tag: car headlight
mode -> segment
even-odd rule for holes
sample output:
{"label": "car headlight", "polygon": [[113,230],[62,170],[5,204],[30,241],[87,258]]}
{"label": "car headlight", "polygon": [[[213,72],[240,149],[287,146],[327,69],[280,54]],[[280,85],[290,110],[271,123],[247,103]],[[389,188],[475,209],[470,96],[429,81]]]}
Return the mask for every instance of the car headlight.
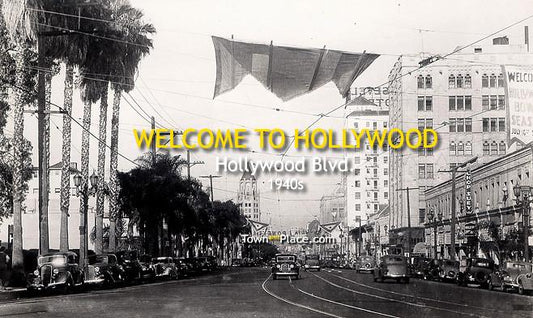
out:
{"label": "car headlight", "polygon": [[60,271],[56,268],[53,269],[53,274],[57,275],[59,272]]}
{"label": "car headlight", "polygon": [[36,276],[39,276],[39,270],[36,270],[32,273]]}
{"label": "car headlight", "polygon": [[279,269],[282,267],[280,266],[282,265],[278,264],[275,266]]}
{"label": "car headlight", "polygon": [[98,267],[94,267],[95,273],[98,274],[99,274],[100,270],[100,268]]}
{"label": "car headlight", "polygon": [[294,268],[294,265],[292,264],[291,263],[289,267],[290,269]]}

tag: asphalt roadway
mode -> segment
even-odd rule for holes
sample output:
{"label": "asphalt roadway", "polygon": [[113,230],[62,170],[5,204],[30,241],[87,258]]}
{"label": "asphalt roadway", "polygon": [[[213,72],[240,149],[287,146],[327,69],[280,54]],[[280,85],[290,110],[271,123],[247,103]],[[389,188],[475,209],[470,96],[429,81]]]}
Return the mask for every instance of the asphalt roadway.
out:
{"label": "asphalt roadway", "polygon": [[370,274],[361,274],[351,270],[324,269],[319,272],[302,272],[299,280],[284,278],[273,281],[267,268],[229,268],[194,278],[102,290],[81,291],[66,295],[48,295],[0,302],[0,317],[192,317],[400,317],[533,317],[533,297],[469,287],[460,287],[453,284],[412,279],[408,285],[394,282],[375,283]]}

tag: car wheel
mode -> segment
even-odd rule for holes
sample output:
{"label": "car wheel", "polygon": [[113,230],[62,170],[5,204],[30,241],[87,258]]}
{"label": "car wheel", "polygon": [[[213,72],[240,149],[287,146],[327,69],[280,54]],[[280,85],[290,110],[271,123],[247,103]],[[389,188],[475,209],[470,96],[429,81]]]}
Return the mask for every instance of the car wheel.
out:
{"label": "car wheel", "polygon": [[521,296],[522,295],[526,292],[525,291],[524,289],[521,281],[519,281],[518,284],[518,292]]}

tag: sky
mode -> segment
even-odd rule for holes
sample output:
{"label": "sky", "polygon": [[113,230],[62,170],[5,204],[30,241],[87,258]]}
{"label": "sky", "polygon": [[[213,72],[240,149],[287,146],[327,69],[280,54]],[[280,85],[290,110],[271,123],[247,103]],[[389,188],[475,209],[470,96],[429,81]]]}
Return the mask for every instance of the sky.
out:
{"label": "sky", "polygon": [[[152,52],[141,62],[134,90],[122,100],[120,123],[119,152],[132,160],[141,154],[134,141],[132,129],[149,128],[149,123],[137,114],[128,103],[141,107],[163,127],[176,129],[195,128],[229,129],[234,128],[278,127],[289,131],[305,128],[317,118],[317,114],[324,113],[344,102],[335,86],[330,83],[311,93],[284,103],[251,77],[246,78],[236,89],[212,99],[215,77],[215,59],[211,35],[244,41],[301,47],[325,48],[356,52],[369,52],[382,55],[355,81],[354,86],[377,86],[385,83],[391,67],[401,54],[425,56],[449,53],[458,46],[468,44],[533,14],[533,2],[529,0],[513,1],[412,1],[294,1],[249,1],[234,1],[132,0],[133,5],[143,10],[147,21],[157,28]],[[319,201],[322,195],[330,194],[338,185],[341,176],[333,174],[297,176],[306,184],[306,192],[276,192],[271,190],[269,180],[276,175],[261,175],[258,180],[261,197],[262,220],[277,228],[303,226],[319,213]],[[192,176],[219,174],[223,177],[214,180],[214,198],[218,200],[236,199],[240,174],[232,174],[216,173],[214,158],[228,156],[237,159],[241,154],[229,151],[197,151],[192,154],[192,160],[205,162],[191,168]],[[61,160],[61,135],[62,119],[54,114],[52,121],[52,164]],[[324,118],[314,127],[341,129],[347,110],[342,108],[333,114],[336,118]],[[62,71],[53,81],[52,102],[62,106],[64,73]],[[512,43],[523,43],[523,25],[533,25],[533,18],[499,35],[508,35]],[[25,136],[36,145],[37,135],[37,123],[35,117],[27,114]],[[80,161],[81,130],[73,125],[73,161]],[[280,158],[271,154],[246,154],[251,160],[275,160]],[[82,119],[82,105],[76,90],[73,116]],[[96,168],[97,141],[91,139],[91,170]],[[98,134],[98,108],[96,104],[93,110],[91,131]],[[127,171],[133,165],[122,158],[119,162],[119,170]],[[288,156],[311,155],[326,155],[315,153],[299,153],[291,150]],[[34,165],[38,153],[34,147]],[[309,114],[296,114],[288,111],[304,112]],[[271,108],[279,108],[284,111],[276,111]]]}

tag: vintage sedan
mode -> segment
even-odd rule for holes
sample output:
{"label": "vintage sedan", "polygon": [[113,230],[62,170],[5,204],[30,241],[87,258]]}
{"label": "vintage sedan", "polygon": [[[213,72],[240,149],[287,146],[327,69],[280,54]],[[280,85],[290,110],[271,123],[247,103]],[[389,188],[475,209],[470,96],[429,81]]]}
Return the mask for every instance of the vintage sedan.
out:
{"label": "vintage sedan", "polygon": [[488,288],[491,290],[498,286],[502,291],[509,290],[518,290],[519,294],[524,294],[526,291],[533,290],[532,265],[531,263],[509,261],[504,263],[501,269],[497,270],[490,274],[488,284]]}
{"label": "vintage sedan", "polygon": [[139,260],[141,267],[141,276],[142,280],[146,280],[150,281],[155,280],[156,276],[155,268],[153,264],[152,263],[152,259],[151,255],[146,254],[139,256]]}
{"label": "vintage sedan", "polygon": [[379,281],[382,282],[386,279],[394,279],[398,282],[409,283],[409,274],[407,258],[401,255],[386,255],[381,258],[380,263],[373,271],[373,278],[375,282]]}
{"label": "vintage sedan", "polygon": [[93,255],[89,257],[89,262],[86,279],[85,283],[95,285],[109,286],[113,286],[124,281],[126,275],[123,267],[119,265],[116,255],[112,254],[99,254],[97,255]]}
{"label": "vintage sedan", "polygon": [[154,268],[156,277],[159,278],[174,279],[178,279],[179,273],[177,265],[172,257],[160,257],[152,259],[152,263]]}
{"label": "vintage sedan", "polygon": [[455,281],[456,278],[459,271],[459,263],[458,261],[448,260],[442,260],[441,264],[440,262],[440,267],[439,276],[442,281]]}
{"label": "vintage sedan", "polygon": [[83,269],[79,266],[77,253],[72,252],[62,252],[58,253],[52,253],[40,256],[37,261],[38,266],[29,280],[27,288],[29,292],[54,289],[61,289],[65,291],[70,291],[76,286],[83,285],[84,281],[84,274]]}
{"label": "vintage sedan", "polygon": [[295,279],[299,279],[299,266],[297,262],[297,257],[293,254],[277,254],[275,258],[275,264],[272,268],[272,274],[274,281],[279,277],[285,276],[292,277]]}
{"label": "vintage sedan", "polygon": [[125,281],[132,282],[139,281],[141,278],[142,267],[140,262],[138,258],[138,252],[134,250],[132,251],[121,251],[116,253],[117,258],[118,260],[118,264],[121,265],[125,273]]}
{"label": "vintage sedan", "polygon": [[466,286],[469,284],[473,284],[478,285],[481,287],[488,287],[488,283],[490,275],[495,269],[495,265],[493,260],[482,258],[470,258],[465,261],[463,260],[464,264],[461,264],[459,272],[456,278],[456,281],[459,286]]}
{"label": "vintage sedan", "polygon": [[356,272],[363,272],[372,273],[376,267],[376,262],[374,257],[372,256],[360,256],[356,259],[355,264],[355,268]]}
{"label": "vintage sedan", "polygon": [[306,271],[311,270],[321,271],[320,256],[316,254],[311,254],[309,255],[305,255],[304,266],[304,268]]}

